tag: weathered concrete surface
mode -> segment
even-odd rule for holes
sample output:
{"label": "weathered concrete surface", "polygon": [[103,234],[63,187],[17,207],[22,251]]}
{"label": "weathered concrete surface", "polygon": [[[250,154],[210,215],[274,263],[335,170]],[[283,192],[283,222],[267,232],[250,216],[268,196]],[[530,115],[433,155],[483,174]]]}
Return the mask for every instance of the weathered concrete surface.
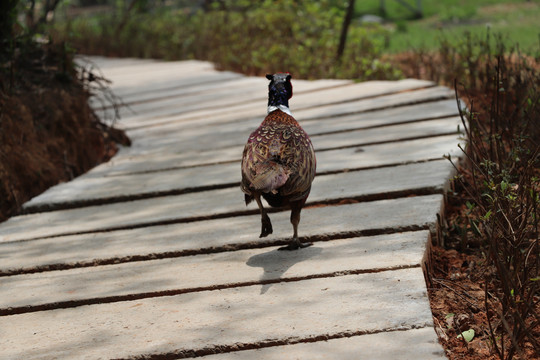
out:
{"label": "weathered concrete surface", "polygon": [[[198,61],[174,62],[163,62],[147,61],[142,63],[134,63],[114,69],[109,69],[107,64],[107,70],[106,74],[107,78],[113,82],[111,87],[118,96],[125,97],[132,93],[151,92],[158,88],[164,88],[172,86],[180,86],[185,87],[202,82],[227,78],[241,78],[242,75],[226,72],[217,73],[211,63]],[[93,58],[90,63],[84,66],[91,66]]]}
{"label": "weathered concrete surface", "polygon": [[123,358],[144,354],[180,353],[191,350],[232,346],[239,343],[257,343],[279,339],[284,342],[295,339],[306,339],[343,334],[432,326],[432,319],[427,298],[422,270],[415,268],[371,274],[351,275],[274,284],[267,292],[261,295],[261,285],[257,285],[106,304],[102,304],[0,317],[0,328],[4,330],[0,342],[5,359],[38,359],[47,358],[68,359]]}
{"label": "weathered concrete surface", "polygon": [[[239,171],[237,162],[204,167],[186,168],[159,173],[146,173],[112,177],[97,177],[82,178],[56,186],[25,204],[24,208],[28,211],[72,203],[120,198],[133,199],[143,195],[162,194],[173,195],[174,191],[181,192],[196,188],[230,185],[229,189],[213,192],[225,203],[233,207],[229,211],[241,210],[236,203],[243,198],[238,191],[239,181]],[[313,190],[308,201],[318,201],[343,196],[353,196],[426,187],[439,187],[446,182],[452,166],[449,161],[443,160],[430,163],[419,163],[393,168],[368,169],[362,172],[353,172],[328,176],[318,176],[314,182]],[[177,214],[187,211],[202,210],[209,214],[216,214],[215,199],[208,192],[196,193],[181,195],[182,198],[169,198],[175,202],[183,202],[186,206],[183,210],[176,207]],[[337,170],[323,165],[320,173]],[[190,197],[198,201],[194,209],[192,203]],[[136,207],[147,207],[141,203],[137,203]],[[381,166],[374,161],[373,166]],[[321,185],[326,183],[331,184],[325,187]],[[363,185],[369,183],[374,185],[369,186]],[[399,163],[399,158],[393,160]]]}
{"label": "weathered concrete surface", "polygon": [[[201,151],[179,151],[185,145],[178,145],[174,138],[182,136],[184,138],[183,142],[194,142],[201,137],[206,136],[205,127],[189,128],[176,124],[164,126],[129,131],[134,143],[130,148],[122,148],[118,154],[109,162],[92,169],[85,177],[109,176],[148,171],[155,171],[194,164],[194,158],[203,162],[213,161],[213,157],[217,156],[217,159],[230,159],[238,156],[242,144],[234,148],[223,148],[218,152],[213,150]],[[444,100],[411,106],[392,108],[373,112],[335,117],[330,119],[320,120],[303,121],[302,126],[311,135],[354,129],[391,125],[396,123],[417,121],[443,117],[449,117],[459,114],[454,100]],[[262,119],[252,119],[252,120],[219,126],[220,133],[224,134],[223,138],[228,138],[230,134],[238,131],[248,133],[258,126]],[[148,150],[149,146],[158,148],[152,152]],[[207,142],[207,146],[211,149],[215,144]],[[166,149],[167,153],[158,150]]]}
{"label": "weathered concrete surface", "polygon": [[[419,120],[426,120],[459,115],[455,100],[441,100],[411,105],[407,105],[351,114],[341,113],[338,106],[332,116],[324,119],[298,119],[305,130],[311,135],[327,133],[334,131],[363,128],[377,126],[386,126]],[[192,122],[174,123],[152,127],[130,130],[131,138],[138,140],[132,145],[136,148],[145,148],[150,139],[166,137],[180,137],[188,139],[192,137],[207,134],[197,121]],[[263,117],[251,117],[244,119],[237,119],[213,125],[222,133],[234,133],[234,131],[248,131],[259,125]],[[293,116],[296,116],[296,108],[292,107]],[[207,145],[212,147],[211,143]]]}
{"label": "weathered concrete surface", "polygon": [[[236,90],[224,85],[222,89],[202,94],[198,93],[179,97],[170,95],[165,98],[139,103],[132,103],[130,107],[132,111],[124,113],[129,116],[126,120],[130,122],[140,119],[146,121],[150,118],[160,117],[164,115],[177,115],[201,109],[207,110],[211,103],[211,108],[220,109],[227,107],[253,108],[255,113],[259,113],[261,108],[267,101],[267,80],[263,78],[248,78],[251,82],[243,84],[242,88]],[[312,107],[314,103],[318,106],[335,103],[352,101],[368,97],[374,97],[404,91],[433,86],[433,82],[411,79],[407,79],[395,82],[389,81],[376,81],[354,84],[349,81],[335,80],[301,81],[295,81],[294,94],[295,110]],[[146,113],[151,115],[141,116]]]}
{"label": "weathered concrete surface", "polygon": [[[238,186],[240,179],[238,162],[185,168],[163,172],[159,174],[151,173],[110,177],[82,177],[72,182],[58,185],[31,200],[25,204],[24,208],[29,209],[42,207],[47,204],[57,204],[67,202],[71,200],[80,201],[123,196],[133,196],[137,194],[147,194],[199,187],[218,186],[224,184]],[[458,155],[460,151],[456,146],[456,135],[450,135],[431,138],[398,142],[354,148],[317,152],[317,173],[323,173],[347,169],[356,169],[404,164],[415,161],[421,161],[441,159],[443,155]],[[14,217],[5,224],[6,229],[16,222],[20,221],[20,217]],[[361,184],[357,187],[362,190]]]}
{"label": "weathered concrete surface", "polygon": [[0,277],[0,287],[4,288],[0,302],[0,310],[12,307],[37,306],[44,304],[90,299],[116,297],[172,291],[196,291],[200,289],[222,288],[242,284],[262,282],[261,293],[267,292],[274,284],[268,283],[288,279],[327,276],[331,276],[340,272],[351,273],[375,269],[379,271],[404,267],[421,267],[422,255],[429,237],[429,231],[419,231],[367,237],[361,237],[325,242],[318,242],[304,251],[290,253],[271,248],[256,249],[134,262],[120,264],[5,277]]}
{"label": "weathered concrete surface", "polygon": [[[181,81],[180,84],[176,82],[170,86],[165,85],[157,88],[152,91],[147,91],[140,89],[132,93],[122,95],[123,105],[132,106],[135,104],[143,103],[158,102],[165,99],[185,97],[194,97],[198,95],[202,97],[210,97],[219,95],[220,91],[225,91],[229,89],[232,91],[240,91],[248,89],[252,86],[260,86],[262,82],[259,78],[246,77],[236,74],[225,72],[225,76],[207,75],[201,79],[192,84]],[[121,110],[125,116],[136,115],[138,113],[130,112],[122,105]],[[113,83],[113,90],[115,88]]]}
{"label": "weathered concrete surface", "polygon": [[[219,139],[214,135],[211,141],[203,141],[203,148],[197,139],[208,139],[212,132],[205,131],[204,127],[196,126],[189,124],[175,123],[152,128],[138,129],[129,132],[135,142],[130,149],[131,156],[143,150],[146,154],[152,149],[165,149],[169,152],[173,152],[193,146],[201,151],[235,145],[243,145],[246,136],[260,124],[262,116],[237,121],[214,125],[215,132],[221,135]],[[390,126],[402,123],[423,120],[431,120],[443,117],[458,116],[455,101],[442,101],[412,106],[399,107],[399,111],[393,108],[352,115],[341,115],[337,113],[332,118],[324,119],[301,120],[301,126],[312,136],[327,134],[331,132],[342,131],[380,126]],[[219,140],[216,144],[215,140]]]}
{"label": "weathered concrete surface", "polygon": [[[402,106],[414,104],[420,102],[441,100],[450,98],[455,94],[447,88],[443,87],[435,87],[431,88],[409,92],[396,93],[378,98],[368,98],[342,103],[319,106],[315,106],[298,110],[293,110],[297,120],[302,121],[308,119],[317,119],[335,116],[336,112],[344,114],[351,114],[377,110],[395,106]],[[251,118],[257,118],[262,119],[266,114],[265,101],[255,105],[249,103],[226,108],[204,109],[193,111],[187,114],[172,114],[149,119],[144,118],[138,123],[136,118],[131,119],[126,119],[126,125],[130,128],[145,126],[155,126],[178,122],[189,122],[197,124],[198,126],[207,125],[213,125],[225,122],[237,121],[242,119]],[[317,104],[314,100],[313,104]]]}
{"label": "weathered concrete surface", "polygon": [[342,147],[363,146],[370,144],[374,144],[388,142],[395,142],[426,137],[434,137],[451,134],[458,135],[458,127],[461,123],[460,117],[453,117],[419,122],[389,126],[383,128],[379,128],[352,130],[346,130],[342,132],[325,135],[313,136],[312,141],[315,149],[323,150],[330,149],[334,149]]}
{"label": "weathered concrete surface", "polygon": [[445,359],[444,353],[439,345],[437,337],[433,329],[429,327],[419,329],[401,330],[341,338],[324,341],[301,343],[284,346],[275,346],[254,350],[237,351],[223,354],[210,355],[203,359],[207,360],[272,360],[295,359],[326,360],[405,360]]}
{"label": "weathered concrete surface", "polygon": [[[352,132],[356,133],[348,135],[328,134],[329,130],[324,128],[320,121],[312,121],[307,123],[306,130],[318,127],[319,132],[314,129],[310,133],[316,150],[332,147],[347,146],[359,144],[401,140],[408,138],[416,138],[424,136],[437,136],[442,134],[457,133],[461,121],[458,116],[441,119],[431,119],[423,122],[391,125],[387,124],[384,128],[358,129],[351,128],[351,124],[357,127],[359,123],[344,122],[341,128],[333,131]],[[241,155],[245,140],[258,125],[251,121],[244,127],[228,125],[216,126],[213,132],[201,133],[200,129],[192,131],[186,130],[176,130],[169,134],[162,134],[158,137],[147,137],[139,144],[145,148],[145,153],[162,151],[166,149],[170,152],[182,153],[188,151],[192,152],[192,159],[197,161],[197,152],[203,152],[216,149],[225,150],[230,147],[236,147]],[[328,120],[340,124],[340,117]],[[132,149],[131,154],[136,154],[136,150]],[[316,143],[326,141],[322,144]]]}
{"label": "weathered concrete surface", "polygon": [[[159,153],[164,151],[180,153],[191,152],[196,159],[197,153],[217,149],[225,149],[229,147],[237,147],[241,151],[246,139],[253,130],[257,128],[260,122],[248,120],[240,123],[216,125],[214,131],[210,132],[195,128],[187,129],[180,127],[170,128],[165,131],[154,133],[147,131],[138,146],[147,154],[151,152]],[[329,134],[330,131],[340,131],[344,132],[353,131],[364,133],[361,138],[364,142],[376,142],[397,140],[431,135],[435,136],[452,132],[456,133],[461,121],[457,116],[441,119],[432,119],[414,124],[409,123],[392,125],[385,118],[385,127],[366,129],[367,124],[357,121],[353,123],[339,117],[327,120],[333,123],[333,128],[326,128],[323,121],[309,121],[304,124],[305,130],[310,132],[313,141],[323,139],[337,147],[343,139],[334,134]],[[349,145],[362,144],[357,137],[350,136]],[[132,155],[138,154],[137,149],[133,148],[128,152]],[[319,145],[314,144],[316,150],[322,149]],[[359,124],[363,124],[363,128],[358,129]]]}
{"label": "weathered concrete surface", "polygon": [[[238,94],[238,90],[231,89],[227,92],[217,93],[206,92],[206,96],[200,94],[185,95],[175,98],[156,101],[148,101],[138,104],[134,103],[122,113],[124,125],[128,128],[154,126],[165,123],[167,118],[173,117],[177,120],[181,120],[185,117],[192,118],[194,114],[203,114],[209,121],[215,118],[214,114],[229,113],[236,111],[250,111],[254,114],[259,114],[262,106],[264,111],[264,106],[267,102],[267,80],[263,78],[257,78],[259,85],[246,84],[244,90],[252,90]],[[301,99],[303,94],[313,98],[317,92],[327,89],[324,94],[344,85],[349,85],[351,81],[333,80],[318,80],[316,81],[303,81],[295,82],[295,91],[298,95]],[[412,84],[405,84],[407,89],[415,86]],[[196,84],[196,77],[194,77],[193,83]],[[227,85],[223,85],[223,89],[227,89]],[[391,88],[390,81],[387,87]]]}
{"label": "weathered concrete surface", "polygon": [[[142,255],[171,253],[223,251],[248,246],[270,246],[289,241],[292,235],[292,227],[289,220],[289,211],[270,214],[274,230],[273,234],[260,240],[260,215],[242,216],[169,225],[146,227],[117,231],[103,232],[26,241],[5,242],[0,244],[2,257],[0,265],[4,271],[56,264],[90,263],[95,260],[104,259],[126,258]],[[431,195],[360,203],[330,207],[305,208],[302,212],[302,218],[299,228],[299,236],[323,240],[343,236],[342,234],[360,234],[365,231],[435,227],[436,215],[441,209],[442,195]]]}
{"label": "weathered concrete surface", "polygon": [[378,98],[368,99],[338,104],[332,104],[324,106],[297,111],[296,115],[299,120],[306,119],[318,119],[332,117],[337,110],[343,114],[351,114],[382,109],[395,106],[401,106],[415,104],[420,102],[441,100],[450,98],[454,93],[446,87],[437,86],[430,88],[393,94]]}
{"label": "weathered concrete surface", "polygon": [[[13,217],[4,224],[0,242],[94,231],[176,220],[211,217],[219,215],[240,213],[246,210],[242,195],[237,186],[229,188],[189,193],[181,195],[154,197],[147,199],[62,210]],[[352,172],[318,177],[313,187],[313,193],[309,198],[309,202],[318,202],[396,192],[401,192],[400,196],[411,194],[415,190],[430,189],[430,192],[442,191],[453,170],[452,165],[445,160],[434,164],[415,164],[390,170],[385,168],[359,172]],[[252,203],[246,209],[257,210],[257,205]],[[363,186],[351,186],[351,184],[366,184]]]}
{"label": "weathered concrete surface", "polygon": [[[426,247],[436,232],[437,216],[443,205],[443,194],[453,170],[443,154],[458,155],[458,111],[453,92],[429,82],[415,80],[357,83],[348,80],[294,81],[293,114],[311,136],[317,150],[318,173],[298,230],[303,241],[312,241],[314,246],[295,252],[278,252],[277,247],[290,241],[292,233],[288,210],[270,213],[275,233],[260,240],[260,216],[254,204],[246,208],[238,185],[240,156],[246,136],[259,125],[266,112],[267,80],[212,70],[212,65],[204,62],[164,62],[94,58],[134,113],[123,107],[124,125],[133,140],[133,147],[122,149],[112,162],[102,165],[70,183],[59,185],[25,205],[26,210],[68,205],[74,208],[17,216],[0,225],[0,359],[103,358],[172,358],[185,355],[227,359],[258,358],[296,358],[439,359],[444,356],[436,342],[422,270]],[[101,206],[84,206],[93,200]]]}

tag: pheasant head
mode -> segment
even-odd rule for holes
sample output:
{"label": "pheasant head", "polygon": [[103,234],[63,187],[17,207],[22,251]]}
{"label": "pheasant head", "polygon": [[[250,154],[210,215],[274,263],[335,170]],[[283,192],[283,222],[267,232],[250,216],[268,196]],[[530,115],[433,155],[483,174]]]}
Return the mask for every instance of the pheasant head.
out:
{"label": "pheasant head", "polygon": [[287,73],[277,73],[272,75],[270,74],[266,75],[266,78],[271,81],[269,85],[268,106],[273,107],[286,106],[288,109],[288,100],[293,96],[293,91],[291,81],[291,75]]}

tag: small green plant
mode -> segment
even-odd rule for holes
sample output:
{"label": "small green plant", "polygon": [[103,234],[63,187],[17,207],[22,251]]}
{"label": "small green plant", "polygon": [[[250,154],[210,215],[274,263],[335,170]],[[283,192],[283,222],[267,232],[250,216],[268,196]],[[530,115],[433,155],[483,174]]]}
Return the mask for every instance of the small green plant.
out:
{"label": "small green plant", "polygon": [[472,341],[475,335],[475,333],[474,329],[470,329],[460,333],[457,337],[457,338],[461,338],[468,343]]}

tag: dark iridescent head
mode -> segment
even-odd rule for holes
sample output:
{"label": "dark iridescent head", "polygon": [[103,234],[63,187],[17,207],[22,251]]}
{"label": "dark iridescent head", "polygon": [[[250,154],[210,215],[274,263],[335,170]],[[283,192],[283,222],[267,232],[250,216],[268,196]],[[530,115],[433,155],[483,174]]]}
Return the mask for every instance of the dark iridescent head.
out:
{"label": "dark iridescent head", "polygon": [[288,100],[293,96],[293,91],[291,81],[291,75],[287,73],[277,73],[272,75],[267,73],[266,78],[270,80],[269,89],[268,106],[275,106],[284,105],[288,107]]}

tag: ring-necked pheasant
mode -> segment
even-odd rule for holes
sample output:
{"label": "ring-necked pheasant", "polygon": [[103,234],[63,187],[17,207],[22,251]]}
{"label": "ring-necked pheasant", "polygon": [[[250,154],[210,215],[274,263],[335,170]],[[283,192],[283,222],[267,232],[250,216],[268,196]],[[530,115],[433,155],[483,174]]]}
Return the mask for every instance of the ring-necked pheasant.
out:
{"label": "ring-necked pheasant", "polygon": [[242,179],[241,188],[245,195],[246,205],[255,199],[260,210],[262,226],[260,237],[265,237],[273,232],[271,221],[261,201],[261,196],[273,207],[290,206],[291,212],[290,220],[293,226],[293,238],[288,246],[280,248],[280,250],[292,250],[309,246],[311,243],[301,243],[298,238],[298,226],[300,219],[300,212],[308,197],[315,174],[316,168],[316,162],[314,150],[309,137],[294,118],[289,110],[288,101],[293,95],[291,80],[291,75],[286,73],[279,73],[266,76],[269,81],[268,114],[259,127],[250,135],[243,151],[242,166]]}

